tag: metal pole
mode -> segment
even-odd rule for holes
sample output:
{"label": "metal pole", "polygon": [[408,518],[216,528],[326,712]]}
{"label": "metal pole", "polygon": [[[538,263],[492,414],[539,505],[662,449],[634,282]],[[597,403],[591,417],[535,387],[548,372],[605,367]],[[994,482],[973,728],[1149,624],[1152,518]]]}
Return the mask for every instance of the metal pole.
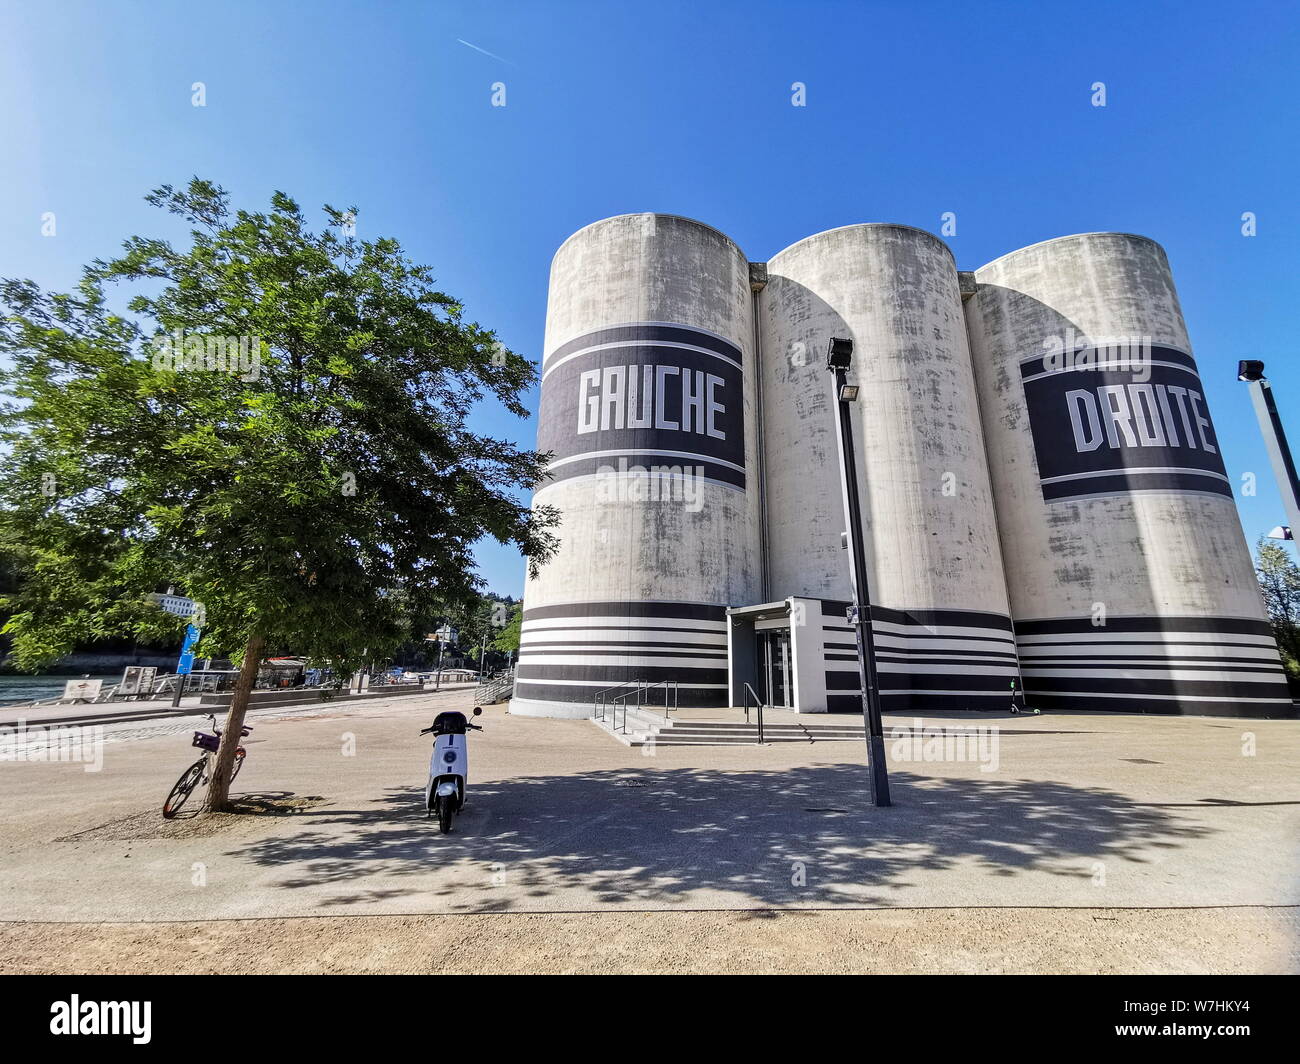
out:
{"label": "metal pole", "polygon": [[1294,462],[1268,379],[1261,378],[1247,382],[1277,483],[1283,498],[1284,506],[1293,537],[1300,537],[1300,487]]}
{"label": "metal pole", "polygon": [[889,807],[891,803],[884,751],[883,730],[873,632],[870,615],[870,600],[852,431],[850,402],[840,398],[842,386],[846,383],[846,370],[841,367],[833,367],[833,399],[838,412],[838,433],[846,517],[850,539],[855,613],[854,625],[858,652],[863,711],[869,762],[872,805]]}

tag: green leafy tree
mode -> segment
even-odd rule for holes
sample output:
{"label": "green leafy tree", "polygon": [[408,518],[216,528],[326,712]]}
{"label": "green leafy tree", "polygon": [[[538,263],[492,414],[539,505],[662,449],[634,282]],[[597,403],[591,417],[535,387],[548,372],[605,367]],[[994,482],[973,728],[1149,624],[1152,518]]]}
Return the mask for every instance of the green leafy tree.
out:
{"label": "green leafy tree", "polygon": [[520,647],[522,623],[523,602],[513,605],[509,622],[499,633],[491,646],[500,651],[517,653]]}
{"label": "green leafy tree", "polygon": [[487,593],[462,604],[452,612],[452,626],[457,629],[459,646],[466,656],[477,663],[484,644],[489,651],[499,649],[495,644],[502,631],[509,625],[514,599]]}
{"label": "green leafy tree", "polygon": [[[124,634],[150,639],[176,637],[185,622],[162,613],[146,596],[169,585],[203,605],[201,654],[243,661],[209,793],[208,809],[226,809],[229,772],[256,669],[265,652],[290,650],[346,672],[389,654],[443,603],[477,597],[471,545],[484,534],[517,546],[535,567],[554,550],[554,512],[517,503],[515,491],[538,483],[547,457],[471,431],[466,422],[477,403],[494,400],[519,417],[536,370],[477,323],[390,239],[360,240],[354,234],[355,212],[325,207],[326,226],[313,232],[296,202],[277,191],[267,212],[231,211],[225,190],[196,178],[183,191],[164,185],[145,198],[189,224],[185,246],[136,236],[110,261],[94,260],[72,293],[48,293],[22,279],[0,282],[0,351],[13,361],[0,382],[8,401],[0,413],[0,539],[20,577],[6,626],[19,667],[36,669],[67,653],[78,639]],[[121,313],[110,306],[111,285],[131,282],[134,292]]]}
{"label": "green leafy tree", "polygon": [[1257,574],[1261,590],[1283,661],[1290,676],[1300,678],[1300,569],[1285,548],[1262,537],[1257,544]]}

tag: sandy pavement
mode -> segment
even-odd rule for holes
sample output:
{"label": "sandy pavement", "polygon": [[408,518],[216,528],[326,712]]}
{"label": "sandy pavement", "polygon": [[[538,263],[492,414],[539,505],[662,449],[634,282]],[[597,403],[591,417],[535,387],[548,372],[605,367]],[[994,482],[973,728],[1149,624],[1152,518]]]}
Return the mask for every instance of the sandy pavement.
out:
{"label": "sandy pavement", "polygon": [[[436,711],[467,704],[468,692],[258,716],[237,791],[253,815],[162,821],[157,806],[191,753],[185,718],[107,728],[97,765],[8,761],[0,765],[0,972],[876,972],[1297,972],[1300,937],[1300,726],[1296,722],[1067,715],[980,721],[1001,728],[993,762],[924,758],[919,745],[887,742],[895,806],[881,811],[868,803],[860,741],[630,751],[588,722],[515,719],[492,706],[471,743],[471,802],[453,835],[440,836],[419,807],[429,743],[417,735]],[[925,727],[975,723],[934,718]]]}
{"label": "sandy pavement", "polygon": [[280,919],[141,924],[0,924],[0,973],[132,974],[513,973],[566,974],[671,973],[1154,973],[1279,974],[1299,971],[1297,908],[1276,909],[1106,910],[950,909],[904,910],[493,914],[489,915]]}

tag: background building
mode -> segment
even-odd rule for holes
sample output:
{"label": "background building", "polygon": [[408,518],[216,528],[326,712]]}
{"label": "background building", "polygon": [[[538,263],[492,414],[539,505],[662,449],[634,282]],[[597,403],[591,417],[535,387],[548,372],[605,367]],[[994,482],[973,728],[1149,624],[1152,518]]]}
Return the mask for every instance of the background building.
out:
{"label": "background building", "polygon": [[1147,239],[1114,233],[1069,237],[1015,252],[971,274],[960,274],[945,243],[905,225],[857,225],[814,235],[757,264],[718,230],[678,216],[639,213],[596,222],[564,242],[552,265],[537,446],[556,457],[535,502],[561,511],[561,551],[527,586],[513,713],[587,717],[595,697],[669,685],[682,706],[740,705],[748,683],[766,703],[812,712],[860,710],[857,655],[845,611],[851,595],[826,344],[835,335],[854,340],[855,433],[883,702],[886,710],[1006,709],[1014,680],[1033,704],[1058,708],[1285,715],[1290,701],[1162,249]]}

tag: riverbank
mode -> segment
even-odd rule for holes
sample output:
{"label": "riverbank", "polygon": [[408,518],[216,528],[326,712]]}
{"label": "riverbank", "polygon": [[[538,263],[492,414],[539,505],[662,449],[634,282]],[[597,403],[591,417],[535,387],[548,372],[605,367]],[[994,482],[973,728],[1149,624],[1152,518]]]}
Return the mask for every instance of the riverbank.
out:
{"label": "riverbank", "polygon": [[[0,675],[0,706],[24,701],[54,699],[62,695],[68,680],[81,678],[86,673],[55,674],[50,673],[34,675]],[[90,672],[90,679],[101,679],[106,687],[121,681],[121,673]]]}

